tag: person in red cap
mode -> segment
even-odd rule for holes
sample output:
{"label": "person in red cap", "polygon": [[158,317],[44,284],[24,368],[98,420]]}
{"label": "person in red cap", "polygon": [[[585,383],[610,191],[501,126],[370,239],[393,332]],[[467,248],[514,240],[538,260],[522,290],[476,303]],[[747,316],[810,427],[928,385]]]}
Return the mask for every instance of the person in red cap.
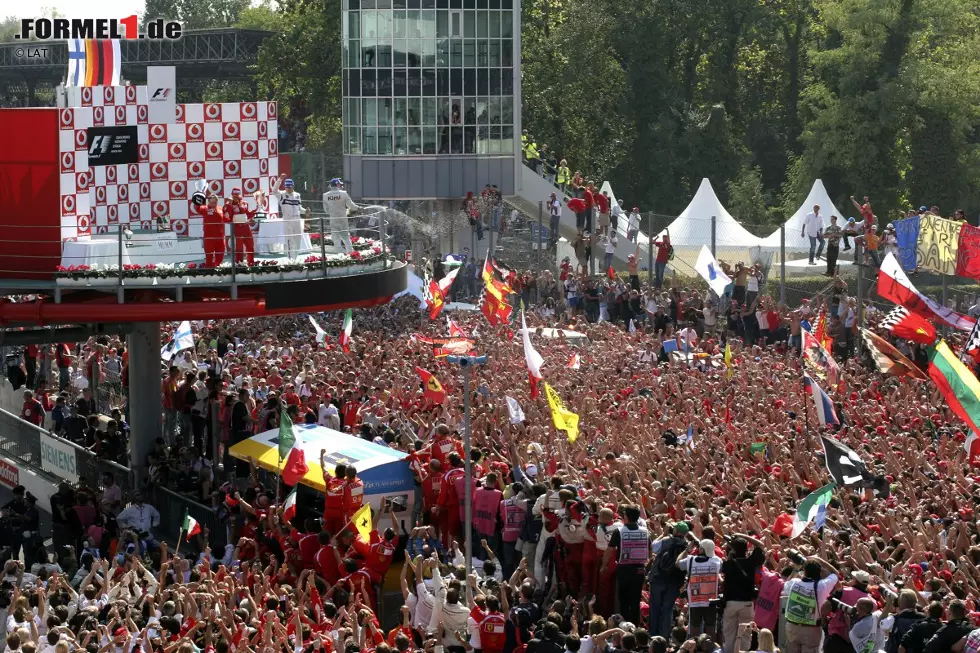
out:
{"label": "person in red cap", "polygon": [[206,201],[206,205],[201,205],[191,202],[192,210],[203,218],[203,244],[205,255],[205,266],[211,268],[219,266],[223,262],[225,245],[224,246],[225,221],[223,208],[218,206],[218,199],[216,195],[210,194]]}
{"label": "person in red cap", "polygon": [[235,241],[235,255],[237,263],[242,263],[247,256],[248,265],[253,266],[255,262],[255,252],[253,236],[249,221],[254,217],[257,211],[249,208],[242,198],[240,189],[234,188],[231,198],[226,200],[223,208],[224,222],[232,224]]}

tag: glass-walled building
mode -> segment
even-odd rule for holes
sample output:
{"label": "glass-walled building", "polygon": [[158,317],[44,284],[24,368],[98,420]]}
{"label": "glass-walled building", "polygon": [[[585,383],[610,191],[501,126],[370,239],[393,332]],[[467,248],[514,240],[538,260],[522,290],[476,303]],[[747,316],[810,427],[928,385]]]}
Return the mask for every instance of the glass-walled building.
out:
{"label": "glass-walled building", "polygon": [[520,160],[520,0],[345,0],[343,4],[343,125],[345,174],[354,197],[381,199],[452,198],[479,191],[486,183],[498,185],[505,194],[512,194]]}

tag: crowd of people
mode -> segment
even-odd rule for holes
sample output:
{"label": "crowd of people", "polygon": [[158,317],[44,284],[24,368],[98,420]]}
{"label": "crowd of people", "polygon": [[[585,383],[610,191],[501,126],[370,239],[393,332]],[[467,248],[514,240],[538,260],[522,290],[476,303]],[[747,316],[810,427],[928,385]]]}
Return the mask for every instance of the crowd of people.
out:
{"label": "crowd of people", "polygon": [[[36,500],[20,490],[4,510],[5,525],[33,535],[21,538],[0,579],[0,621],[9,651],[190,653],[201,648],[235,652],[478,651],[493,653],[691,652],[740,651],[939,653],[976,650],[980,639],[980,534],[975,523],[980,481],[962,445],[967,432],[930,382],[885,376],[853,353],[853,341],[834,330],[843,378],[827,388],[842,425],[822,428],[803,393],[798,331],[826,306],[832,325],[846,325],[854,317],[844,282],[790,311],[749,283],[755,270],[732,275],[739,288],[724,308],[695,289],[633,287],[599,293],[566,264],[557,279],[534,275],[525,313],[534,346],[546,361],[541,374],[581,422],[574,442],[555,429],[545,392],[532,399],[517,321],[492,328],[479,312],[450,315],[488,362],[472,372],[471,414],[474,511],[471,574],[463,559],[463,384],[425,340],[447,335],[444,320],[430,321],[411,296],[355,313],[348,353],[331,336],[340,332],[340,316],[317,316],[331,338],[319,344],[305,316],[194,323],[195,344],[162,367],[162,430],[148,459],[130,461],[150,479],[144,493],[125,497],[112,477],[99,479],[99,487],[61,485],[51,501],[53,547],[35,535]],[[228,457],[228,447],[256,433],[277,428],[285,410],[294,423],[316,423],[402,451],[418,482],[412,508],[378,507],[370,533],[360,534],[349,519],[361,505],[363,486],[354,467],[327,468],[323,502],[305,501],[291,520],[284,487],[253,464]],[[828,482],[820,435],[829,434],[856,450],[873,473],[887,479],[888,494],[839,486],[825,510],[824,526],[790,538],[783,525],[802,499]],[[126,379],[125,342],[101,336],[76,347],[33,352],[34,401],[47,413],[62,361],[101,374],[110,355],[121,359],[120,379]],[[189,545],[157,541],[160,515],[146,499],[157,485],[176,489],[216,510],[224,533],[196,532]],[[75,401],[55,430],[83,445],[127,455],[128,427],[123,414],[113,415],[114,432]],[[441,403],[426,397],[416,367],[435,373],[447,395]],[[383,587],[398,578],[402,599],[385,605]],[[558,326],[585,337],[545,337],[545,326]],[[733,353],[730,373],[721,357],[726,343]],[[691,355],[679,360],[668,355],[671,348]],[[517,306],[527,285],[515,285]]]}

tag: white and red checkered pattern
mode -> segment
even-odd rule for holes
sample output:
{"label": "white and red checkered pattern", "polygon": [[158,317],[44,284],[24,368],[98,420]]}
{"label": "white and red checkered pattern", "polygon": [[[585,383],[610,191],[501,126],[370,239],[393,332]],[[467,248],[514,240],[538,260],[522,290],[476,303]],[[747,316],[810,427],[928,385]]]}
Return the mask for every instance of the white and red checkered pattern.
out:
{"label": "white and red checkered pattern", "polygon": [[[224,198],[238,188],[253,209],[256,201],[249,195],[258,189],[268,193],[271,182],[278,176],[277,103],[259,102],[178,105],[176,124],[148,124],[147,90],[145,86],[83,87],[74,91],[70,99],[75,106],[60,110],[62,239],[114,231],[114,224],[130,225],[133,229],[147,228],[156,217],[169,216],[177,233],[199,238],[203,236],[202,219],[191,212],[189,202],[197,180],[207,179],[210,191]],[[139,163],[88,168],[86,128],[98,126],[137,125],[140,156]],[[274,197],[270,201],[269,213],[279,213]]]}

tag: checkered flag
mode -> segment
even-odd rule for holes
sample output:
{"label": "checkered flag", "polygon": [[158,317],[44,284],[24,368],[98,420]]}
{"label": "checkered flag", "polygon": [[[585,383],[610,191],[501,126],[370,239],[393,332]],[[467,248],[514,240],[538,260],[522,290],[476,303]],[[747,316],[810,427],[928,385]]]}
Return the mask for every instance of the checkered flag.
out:
{"label": "checkered flag", "polygon": [[920,315],[911,312],[903,306],[899,305],[886,315],[878,325],[882,328],[888,330],[894,337],[909,340],[926,345],[931,345],[938,336],[934,325]]}
{"label": "checkered flag", "polygon": [[897,325],[910,315],[909,311],[903,306],[896,306],[893,310],[888,313],[882,320],[879,325],[882,328],[891,331]]}
{"label": "checkered flag", "polygon": [[960,356],[960,361],[968,365],[970,364],[971,351],[972,352],[980,348],[980,320],[978,320],[967,339]]}

